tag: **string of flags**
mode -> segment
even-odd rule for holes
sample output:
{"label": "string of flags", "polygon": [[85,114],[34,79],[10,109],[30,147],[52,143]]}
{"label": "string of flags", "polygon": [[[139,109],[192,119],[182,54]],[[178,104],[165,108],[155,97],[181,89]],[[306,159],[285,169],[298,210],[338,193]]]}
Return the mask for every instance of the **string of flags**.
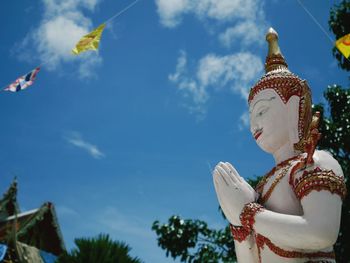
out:
{"label": "string of flags", "polygon": [[[71,51],[73,55],[78,55],[83,52],[91,50],[98,51],[99,45],[102,35],[107,23],[111,21],[123,13],[136,4],[140,0],[136,0],[113,16],[86,35],[82,37]],[[33,84],[35,79],[37,75],[40,70],[40,65],[28,73],[18,78],[12,83],[3,89],[3,91],[18,92],[23,90],[27,88]],[[346,59],[350,59],[350,33],[336,40],[335,45],[342,54],[343,54]],[[320,28],[327,36],[333,42],[331,38],[324,29],[300,1],[298,0],[299,3],[303,8]]]}
{"label": "string of flags", "polygon": [[335,44],[339,51],[348,59],[350,59],[350,34],[348,34],[344,36],[337,40]]}
{"label": "string of flags", "polygon": [[18,92],[25,89],[34,83],[36,76],[40,70],[40,67],[37,67],[25,75],[22,76],[18,78],[12,83],[5,88],[4,87],[4,91],[17,92]]}
{"label": "string of flags", "polygon": [[[80,38],[80,40],[76,43],[75,47],[71,51],[73,55],[78,55],[83,52],[91,50],[97,51],[98,49],[102,34],[106,26],[106,24],[119,16],[135,5],[139,0],[136,0],[130,4],[120,11],[111,17],[105,22],[100,25],[89,33]],[[13,82],[4,88],[3,91],[18,92],[23,90],[27,88],[33,84],[35,79],[37,75],[40,70],[41,66],[38,66],[32,70],[28,73],[18,78]],[[40,65],[46,64],[45,62]]]}
{"label": "string of flags", "polygon": [[327,32],[323,27],[304,5],[301,0],[297,0],[297,1],[299,4],[310,17],[320,29],[320,30],[324,32],[324,33],[335,47],[343,54],[346,59],[350,61],[350,33],[348,33],[340,38],[334,43],[333,39],[330,36]]}
{"label": "string of flags", "polygon": [[85,51],[92,50],[98,50],[99,44],[103,31],[104,30],[106,25],[103,23],[95,29],[86,35],[81,38],[76,45],[74,49],[72,49],[72,53],[75,55],[79,55],[81,53]]}

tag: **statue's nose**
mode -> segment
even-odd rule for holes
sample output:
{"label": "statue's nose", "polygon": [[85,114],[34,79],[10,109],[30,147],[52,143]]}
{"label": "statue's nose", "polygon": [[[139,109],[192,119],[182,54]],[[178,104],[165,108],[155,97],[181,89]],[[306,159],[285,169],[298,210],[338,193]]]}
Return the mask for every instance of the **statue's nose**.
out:
{"label": "statue's nose", "polygon": [[253,118],[251,118],[250,121],[250,129],[252,134],[253,134],[260,129],[261,129],[261,126],[258,121],[257,121]]}

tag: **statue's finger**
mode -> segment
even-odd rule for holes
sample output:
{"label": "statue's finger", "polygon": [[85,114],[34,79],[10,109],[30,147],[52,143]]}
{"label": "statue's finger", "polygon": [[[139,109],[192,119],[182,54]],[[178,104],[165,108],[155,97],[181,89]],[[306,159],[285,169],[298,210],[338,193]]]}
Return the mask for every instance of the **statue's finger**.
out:
{"label": "statue's finger", "polygon": [[224,185],[229,186],[228,182],[226,180],[222,175],[218,168],[216,168],[214,172],[215,174],[215,178],[216,182],[220,185]]}
{"label": "statue's finger", "polygon": [[221,164],[220,167],[222,169],[225,171],[227,177],[229,177],[232,182],[237,185],[238,184],[240,183],[237,177],[226,164]]}
{"label": "statue's finger", "polygon": [[220,166],[219,168],[218,166],[218,171],[219,171],[221,175],[228,184],[237,187],[237,181],[235,177],[231,174],[227,172]]}
{"label": "statue's finger", "polygon": [[236,169],[232,166],[233,165],[228,162],[226,162],[226,164],[232,171],[236,176],[239,181],[242,182],[243,182],[244,179],[240,176]]}
{"label": "statue's finger", "polygon": [[220,176],[219,177],[228,187],[231,183],[232,184],[229,180],[229,178],[224,170],[220,167],[218,167],[217,170],[218,171]]}
{"label": "statue's finger", "polygon": [[222,163],[220,167],[224,169],[227,175],[231,180],[233,182],[236,184],[242,183],[241,182],[238,174],[237,176],[226,163]]}
{"label": "statue's finger", "polygon": [[219,167],[220,167],[225,170],[226,173],[228,174],[232,173],[231,172],[230,168],[225,164],[227,163],[220,163]]}
{"label": "statue's finger", "polygon": [[213,179],[215,186],[219,187],[221,182],[221,174],[215,169],[213,173]]}

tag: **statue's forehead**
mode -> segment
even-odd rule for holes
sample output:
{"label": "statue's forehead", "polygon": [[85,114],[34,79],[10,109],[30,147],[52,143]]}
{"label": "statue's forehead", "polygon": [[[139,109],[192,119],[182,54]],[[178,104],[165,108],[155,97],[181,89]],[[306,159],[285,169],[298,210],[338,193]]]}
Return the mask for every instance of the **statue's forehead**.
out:
{"label": "statue's forehead", "polygon": [[278,97],[279,95],[272,89],[266,89],[259,92],[259,93],[255,95],[252,101],[250,102],[249,107],[249,112],[252,112],[255,107],[259,104],[263,102],[270,102],[272,97]]}

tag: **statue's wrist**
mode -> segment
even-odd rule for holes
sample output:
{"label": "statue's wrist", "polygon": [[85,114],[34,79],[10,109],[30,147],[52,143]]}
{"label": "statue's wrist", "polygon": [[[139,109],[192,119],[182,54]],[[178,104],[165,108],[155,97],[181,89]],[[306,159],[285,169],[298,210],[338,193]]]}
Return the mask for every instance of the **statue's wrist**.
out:
{"label": "statue's wrist", "polygon": [[263,206],[255,202],[250,202],[252,203],[248,203],[244,206],[240,215],[240,220],[243,228],[244,228],[250,233],[254,230],[255,218],[256,214],[262,211],[263,210]]}
{"label": "statue's wrist", "polygon": [[230,228],[233,239],[239,242],[246,240],[246,239],[250,234],[250,232],[242,226],[235,226],[231,224],[230,223]]}
{"label": "statue's wrist", "polygon": [[235,226],[231,224],[230,225],[230,229],[233,237],[235,241],[241,242],[247,239],[248,236],[252,233],[254,229],[253,228],[255,221],[255,215],[263,210],[263,206],[255,202],[252,202],[245,205],[240,215],[240,219],[242,226]]}

